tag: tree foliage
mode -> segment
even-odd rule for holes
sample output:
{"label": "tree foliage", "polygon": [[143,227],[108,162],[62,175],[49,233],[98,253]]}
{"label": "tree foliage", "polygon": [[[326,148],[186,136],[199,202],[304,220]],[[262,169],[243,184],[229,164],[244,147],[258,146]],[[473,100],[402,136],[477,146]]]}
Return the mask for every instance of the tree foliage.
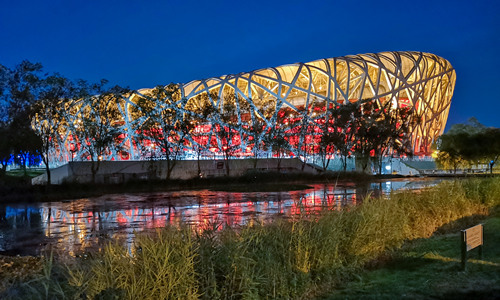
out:
{"label": "tree foliage", "polygon": [[0,149],[2,165],[2,172],[4,174],[7,163],[12,160],[21,166],[26,171],[26,165],[36,164],[32,156],[39,154],[41,147],[41,141],[32,129],[30,120],[31,120],[33,106],[38,99],[44,80],[44,74],[42,74],[42,65],[38,63],[32,63],[28,61],[24,61],[12,69],[0,65],[0,103],[2,116],[0,119],[0,127],[3,134],[9,140],[0,143]]}
{"label": "tree foliage", "polygon": [[412,148],[410,128],[414,128],[419,119],[418,116],[414,115],[409,107],[392,107],[392,102],[388,101],[380,105],[374,103],[370,104],[371,114],[375,116],[375,120],[370,129],[370,133],[372,141],[372,158],[378,168],[378,173],[382,174],[382,160],[384,156],[390,155],[394,154],[412,156]]}
{"label": "tree foliage", "polygon": [[[103,88],[107,82],[104,80],[99,83],[90,85],[84,82],[79,82],[79,91],[82,103],[85,104],[82,109],[78,111],[79,117],[78,121],[74,123],[68,122],[71,126],[71,130],[80,147],[83,159],[87,159],[91,161],[92,182],[96,183],[96,175],[99,170],[101,161],[112,154],[113,149],[120,152],[120,137],[121,133],[118,128],[121,122],[118,104],[119,99],[129,92],[128,90],[117,86],[107,89]],[[79,108],[76,105],[75,109]]]}
{"label": "tree foliage", "polygon": [[211,131],[206,128],[211,127],[208,120],[209,117],[214,114],[215,109],[212,103],[213,103],[211,99],[217,99],[215,94],[210,95],[202,94],[189,101],[186,103],[187,113],[185,121],[189,124],[187,127],[189,131],[188,139],[192,149],[195,151],[197,158],[197,173],[199,177],[203,176],[200,163],[201,157],[203,153],[208,153],[209,151],[211,141],[210,132]]}
{"label": "tree foliage", "polygon": [[186,99],[180,97],[177,84],[171,84],[165,87],[158,86],[149,93],[142,95],[138,101],[137,106],[145,117],[140,129],[141,133],[142,139],[149,141],[153,148],[158,148],[161,158],[166,160],[167,166],[167,171],[166,178],[169,179],[172,171],[180,155],[183,154],[183,147],[187,141],[187,137],[190,131],[190,124],[187,120],[183,110],[186,103]]}
{"label": "tree foliage", "polygon": [[452,126],[448,132],[440,136],[437,142],[438,153],[437,156],[437,162],[444,168],[453,169],[455,173],[458,168],[464,168],[479,164],[484,164],[489,165],[491,173],[494,166],[497,162],[500,156],[500,128],[487,127],[478,122],[476,118],[472,118],[465,124],[456,124]]}
{"label": "tree foliage", "polygon": [[59,144],[63,141],[64,129],[67,125],[64,113],[71,100],[75,95],[75,88],[73,82],[62,76],[56,74],[43,79],[42,88],[39,95],[39,99],[32,105],[32,112],[30,118],[32,122],[32,127],[39,138],[41,143],[40,152],[41,157],[46,169],[47,178],[47,182],[50,186],[51,180],[50,163],[51,157],[56,155],[60,149],[56,149]]}
{"label": "tree foliage", "polygon": [[219,100],[219,105],[213,112],[211,119],[217,122],[212,125],[212,129],[217,136],[219,142],[218,146],[219,150],[223,155],[225,162],[226,176],[230,176],[229,158],[236,153],[241,145],[241,138],[237,141],[237,136],[241,136],[241,120],[238,120],[236,116],[236,108],[235,103],[239,101],[238,97],[231,94]]}
{"label": "tree foliage", "polygon": [[271,151],[275,156],[277,160],[277,165],[278,171],[280,170],[281,162],[283,158],[290,149],[289,135],[287,133],[287,126],[283,116],[279,116],[278,120],[274,126],[268,128],[265,135],[263,139],[266,149]]}
{"label": "tree foliage", "polygon": [[323,138],[329,141],[333,147],[335,152],[340,155],[344,172],[346,171],[347,165],[347,159],[352,155],[355,144],[355,137],[357,130],[356,116],[357,104],[349,102],[343,105],[335,103],[330,107],[327,108],[327,113],[328,119],[326,131],[323,132]]}
{"label": "tree foliage", "polygon": [[381,174],[381,160],[385,156],[393,153],[411,155],[411,134],[409,130],[418,119],[409,108],[391,108],[391,102],[380,103],[374,100],[364,100],[355,102],[348,102],[344,104],[333,102],[327,107],[321,128],[322,132],[318,152],[322,158],[324,170],[329,164],[328,158],[335,154],[340,156],[344,173],[346,170],[348,158],[355,154],[358,166],[365,172],[370,162],[374,162]]}

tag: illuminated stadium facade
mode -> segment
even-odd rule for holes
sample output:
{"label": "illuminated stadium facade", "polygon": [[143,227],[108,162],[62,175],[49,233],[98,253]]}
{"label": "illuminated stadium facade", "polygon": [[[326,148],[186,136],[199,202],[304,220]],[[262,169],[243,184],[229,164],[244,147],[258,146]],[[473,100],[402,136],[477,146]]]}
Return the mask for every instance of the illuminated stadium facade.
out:
{"label": "illuminated stadium facade", "polygon": [[[448,61],[433,54],[418,52],[384,52],[373,54],[365,54],[323,59],[307,63],[298,63],[237,74],[198,80],[179,85],[172,99],[175,103],[166,104],[158,100],[157,106],[168,105],[180,116],[204,119],[190,132],[197,132],[186,137],[182,151],[189,154],[202,147],[204,156],[214,155],[221,152],[222,138],[214,132],[220,126],[230,127],[236,134],[231,137],[235,156],[249,156],[255,143],[263,143],[268,128],[275,128],[278,121],[289,142],[287,154],[301,156],[301,146],[316,141],[306,135],[294,134],[294,128],[298,123],[290,120],[298,120],[302,123],[318,124],[325,116],[325,107],[337,106],[362,100],[373,100],[382,104],[390,102],[392,107],[408,107],[421,118],[411,131],[412,150],[418,154],[429,154],[432,141],[444,131],[456,79],[455,71]],[[154,151],[155,144],[144,139],[140,129],[147,117],[138,103],[141,98],[151,98],[152,89],[143,89],[124,96],[115,104],[119,115],[114,123],[121,132],[120,146],[110,150],[104,159],[127,160],[145,159],[145,153]],[[62,162],[85,157],[84,150],[79,147],[72,132],[79,121],[92,104],[83,100],[77,100],[71,106],[66,128],[62,134],[56,154]],[[204,115],[200,112],[206,103],[215,108],[216,114]],[[231,124],[220,116],[228,110],[228,105],[233,107]],[[263,130],[256,135],[249,131],[258,121]]]}

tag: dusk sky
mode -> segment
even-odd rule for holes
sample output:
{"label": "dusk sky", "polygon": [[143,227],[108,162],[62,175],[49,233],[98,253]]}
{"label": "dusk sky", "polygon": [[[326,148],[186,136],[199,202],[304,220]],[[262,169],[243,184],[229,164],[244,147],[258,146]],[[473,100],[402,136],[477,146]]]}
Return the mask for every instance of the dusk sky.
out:
{"label": "dusk sky", "polygon": [[188,1],[62,1],[21,1],[1,0],[0,13],[0,63],[11,68],[23,60],[42,63],[47,72],[57,72],[72,79],[95,81],[105,77],[114,85],[128,86],[133,89],[148,88],[173,82],[184,83],[192,80],[243,72],[286,64],[347,55],[387,51],[420,51],[433,53],[450,61],[457,73],[457,81],[447,126],[466,122],[472,115],[485,125],[500,127],[500,97],[498,91],[500,84],[500,0],[402,1]]}

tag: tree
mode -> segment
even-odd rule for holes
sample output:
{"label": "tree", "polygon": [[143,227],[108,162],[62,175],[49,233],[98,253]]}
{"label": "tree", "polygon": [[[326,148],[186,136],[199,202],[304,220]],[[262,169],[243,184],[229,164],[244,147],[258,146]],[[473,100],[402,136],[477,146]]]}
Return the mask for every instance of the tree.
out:
{"label": "tree", "polygon": [[9,91],[9,78],[11,73],[10,69],[0,64],[0,124],[4,124],[7,123],[8,119],[8,115],[9,99],[8,95]]}
{"label": "tree", "polygon": [[491,174],[493,168],[500,156],[500,128],[486,127],[480,123],[474,118],[470,118],[466,124],[456,124],[451,127],[449,131],[438,138],[437,145],[438,151],[437,162],[445,168],[453,168],[456,173],[457,167],[463,167],[467,165],[485,164],[489,166]]}
{"label": "tree", "polygon": [[356,161],[364,173],[368,165],[372,159],[378,168],[380,174],[382,170],[382,160],[390,151],[391,155],[395,153],[410,155],[412,154],[411,136],[410,128],[415,125],[418,118],[414,116],[410,108],[393,108],[391,102],[380,103],[375,100],[369,99],[356,102],[353,117],[355,121],[354,126],[350,129],[355,131],[356,142],[353,149],[356,156]]}
{"label": "tree", "polygon": [[325,123],[323,126],[320,143],[320,155],[324,156],[323,160],[324,168],[328,167],[328,162],[326,156],[336,153],[340,155],[344,172],[346,172],[348,158],[352,153],[354,146],[355,136],[357,128],[356,127],[354,112],[356,111],[356,105],[352,103],[340,104],[334,101],[332,105],[325,108]]}
{"label": "tree", "polygon": [[38,63],[32,63],[28,61],[24,61],[12,70],[9,70],[2,65],[0,73],[0,96],[2,100],[4,109],[7,117],[3,121],[2,129],[10,131],[10,140],[8,141],[15,162],[23,168],[26,176],[26,165],[31,165],[36,163],[31,157],[39,154],[41,142],[34,132],[31,126],[30,117],[32,114],[32,107],[39,97],[41,83],[43,82],[42,65]]}
{"label": "tree", "polygon": [[355,125],[357,129],[356,134],[356,142],[354,148],[354,153],[356,157],[356,164],[360,166],[362,172],[365,172],[370,162],[370,158],[374,153],[375,149],[380,141],[380,134],[378,126],[378,120],[383,117],[381,111],[374,101],[367,100],[357,101],[356,109],[354,113]]}
{"label": "tree", "polygon": [[207,137],[203,131],[203,125],[197,125],[200,124],[205,124],[197,121],[191,121],[192,126],[189,130],[191,139],[190,143],[192,148],[196,154],[197,162],[197,173],[199,177],[202,177],[201,166],[201,158],[204,151],[207,151],[207,147],[208,143],[207,142],[203,143],[202,141]]}
{"label": "tree", "polygon": [[179,95],[178,85],[174,84],[170,84],[166,87],[158,86],[149,93],[141,96],[137,103],[137,106],[145,117],[145,121],[142,123],[141,130],[144,139],[151,141],[160,151],[161,157],[165,159],[167,164],[167,170],[166,179],[170,179],[171,173],[175,166],[180,155],[183,153],[184,145],[187,141],[187,137],[189,133],[189,125],[186,119],[186,114],[184,110],[186,99],[181,99]]}
{"label": "tree", "polygon": [[444,143],[441,147],[445,149],[451,146],[455,148],[453,149],[448,148],[450,156],[454,150],[463,162],[464,167],[467,165],[475,165],[479,161],[483,159],[484,151],[482,148],[483,144],[481,134],[485,131],[486,127],[480,123],[474,118],[470,118],[466,124],[457,124],[453,125],[444,137]]}
{"label": "tree", "polygon": [[219,100],[220,106],[218,113],[212,115],[211,119],[216,122],[212,126],[218,139],[218,147],[220,152],[222,152],[225,162],[226,172],[226,176],[229,176],[230,172],[229,162],[229,158],[232,157],[239,147],[241,142],[241,137],[237,142],[236,137],[240,135],[239,128],[241,123],[238,124],[235,102],[238,98],[233,95],[224,96],[223,101]]}
{"label": "tree", "polygon": [[254,109],[246,99],[235,94],[233,98],[231,94],[229,101],[225,98],[225,102],[234,102],[234,110],[235,116],[231,119],[234,126],[234,130],[238,133],[234,136],[236,140],[235,143],[236,148],[233,154],[246,155],[249,145],[253,144],[253,136],[251,136],[250,131],[252,117],[254,113]]}
{"label": "tree", "polygon": [[8,71],[3,70],[4,74],[3,77],[7,82],[3,84],[4,88],[3,96],[7,105],[7,109],[8,121],[12,121],[16,119],[19,123],[23,122],[28,124],[27,128],[29,128],[30,120],[28,117],[30,114],[31,107],[39,98],[40,86],[43,82],[42,67],[41,63],[32,63],[28,61],[23,61],[22,63],[16,66],[14,70]]}
{"label": "tree", "polygon": [[381,105],[377,112],[378,118],[373,129],[374,138],[373,143],[373,157],[375,161],[375,165],[378,166],[378,173],[382,174],[382,158],[390,153],[392,155],[396,153],[400,155],[403,154],[409,156],[413,154],[410,128],[414,128],[418,119],[418,117],[414,115],[410,107],[391,108],[391,102],[387,101],[386,103]]}
{"label": "tree", "polygon": [[5,175],[7,166],[12,160],[14,149],[12,143],[13,138],[11,128],[2,121],[0,124],[0,165],[1,163],[0,177],[3,177]]}
{"label": "tree", "polygon": [[293,128],[293,133],[298,135],[298,143],[296,148],[298,152],[297,154],[303,157],[302,166],[302,171],[306,164],[307,160],[310,150],[308,146],[312,143],[310,139],[312,131],[311,121],[308,115],[306,110],[300,113],[300,118],[294,118],[290,120],[291,124]]}
{"label": "tree", "polygon": [[479,133],[478,133],[473,136],[474,141],[473,144],[477,145],[479,161],[483,160],[483,162],[489,165],[490,173],[492,173],[494,165],[496,164],[500,156],[500,128],[486,128]]}
{"label": "tree", "polygon": [[16,120],[10,124],[10,131],[13,138],[11,141],[14,150],[13,153],[14,162],[20,166],[24,172],[24,176],[27,176],[27,166],[36,166],[40,164],[39,157],[42,144],[41,140],[27,123],[23,121],[19,122]]}
{"label": "tree", "polygon": [[66,78],[56,74],[48,77],[44,80],[43,87],[38,100],[32,106],[32,111],[31,115],[32,125],[41,142],[40,153],[46,170],[47,178],[47,184],[51,185],[50,161],[52,157],[58,149],[55,149],[61,140],[61,134],[66,125],[65,119],[63,115],[67,105],[74,96],[74,90],[73,83]]}
{"label": "tree", "polygon": [[10,69],[0,64],[0,138],[0,163],[1,165],[0,176],[4,177],[6,170],[7,166],[10,162],[12,158],[13,148],[11,142],[13,138],[11,135],[11,133],[8,122],[8,85],[10,73]]}
{"label": "tree", "polygon": [[278,115],[278,118],[275,126],[268,128],[263,138],[263,142],[265,143],[265,148],[275,154],[277,161],[277,165],[278,173],[280,170],[281,162],[286,152],[290,150],[290,143],[286,136],[288,127],[287,126],[287,115],[283,113]]}
{"label": "tree", "polygon": [[[276,108],[277,100],[275,99],[271,99],[263,101],[254,101],[250,100],[249,102],[254,104],[249,106],[249,115],[251,123],[248,128],[248,135],[251,140],[249,143],[252,145],[252,154],[254,158],[253,166],[254,170],[257,166],[258,159],[260,152],[264,149],[264,145],[263,140],[267,131],[270,127],[271,122],[267,121],[271,119],[277,114]],[[260,109],[255,106],[255,102],[259,105]]]}
{"label": "tree", "polygon": [[444,134],[439,137],[437,142],[437,146],[439,150],[436,160],[438,164],[447,169],[452,168],[455,174],[459,167],[463,167],[467,162],[462,153],[464,144],[464,138],[466,138],[466,135],[458,133],[458,134],[451,133],[449,134]]}
{"label": "tree", "polygon": [[252,152],[254,162],[253,166],[254,170],[256,168],[259,154],[263,147],[262,142],[264,132],[265,134],[266,125],[265,121],[264,121],[259,117],[253,117],[250,125],[248,129],[248,133],[251,138]]}
{"label": "tree", "polygon": [[197,160],[198,176],[202,177],[200,162],[202,153],[210,148],[210,133],[206,131],[209,126],[208,118],[214,113],[215,109],[210,100],[216,98],[216,95],[211,95],[212,99],[206,94],[202,94],[197,97],[190,100],[186,105],[187,119],[189,135],[188,135],[191,148],[196,152]]}
{"label": "tree", "polygon": [[334,128],[332,128],[332,121],[330,111],[326,111],[325,115],[321,125],[321,132],[320,139],[318,143],[318,154],[320,158],[323,170],[326,171],[329,165],[331,159],[335,154],[335,148],[334,144],[335,142],[335,138],[333,134]]}
{"label": "tree", "polygon": [[74,123],[69,122],[74,137],[79,143],[82,158],[88,158],[91,162],[92,183],[96,183],[96,175],[100,167],[100,163],[106,155],[111,154],[111,149],[119,144],[119,137],[121,133],[118,129],[120,119],[120,115],[117,103],[122,96],[128,93],[128,90],[117,86],[105,90],[104,86],[107,82],[103,79],[100,83],[89,86],[84,82],[79,83],[80,94],[82,97],[79,114],[79,119]]}

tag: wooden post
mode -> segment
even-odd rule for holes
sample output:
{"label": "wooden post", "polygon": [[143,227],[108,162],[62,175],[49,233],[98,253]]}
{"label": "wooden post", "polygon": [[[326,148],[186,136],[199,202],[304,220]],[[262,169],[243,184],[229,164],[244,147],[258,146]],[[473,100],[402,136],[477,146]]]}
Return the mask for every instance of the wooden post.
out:
{"label": "wooden post", "polygon": [[461,262],[462,270],[465,271],[466,269],[467,252],[466,237],[466,232],[467,231],[463,230],[461,232]]}
{"label": "wooden post", "polygon": [[482,243],[479,247],[478,245],[479,258],[482,259],[483,259],[483,245]]}

